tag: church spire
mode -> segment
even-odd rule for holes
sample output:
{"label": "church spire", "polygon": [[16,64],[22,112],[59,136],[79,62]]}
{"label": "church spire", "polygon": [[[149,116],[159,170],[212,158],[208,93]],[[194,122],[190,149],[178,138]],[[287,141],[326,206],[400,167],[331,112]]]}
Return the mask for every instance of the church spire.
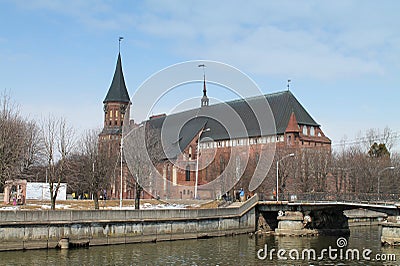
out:
{"label": "church spire", "polygon": [[130,99],[126,86],[123,73],[120,53],[119,52],[116,67],[112,82],[109,89],[105,99],[104,99],[103,103],[112,102],[130,103]]}
{"label": "church spire", "polygon": [[201,100],[201,107],[208,106],[209,104],[209,100],[207,96],[206,80],[205,77],[205,66],[206,68],[205,64],[202,64],[197,67],[202,67],[203,69],[203,96]]}
{"label": "church spire", "polygon": [[[129,121],[129,107],[131,104],[130,99],[127,88],[125,83],[124,76],[122,68],[121,56],[120,51],[120,43],[123,38],[119,36],[119,50],[117,62],[113,78],[110,86],[106,96],[103,102],[104,118],[104,124],[103,135],[112,134],[121,134],[124,120]],[[116,131],[107,131],[110,129],[120,129]]]}

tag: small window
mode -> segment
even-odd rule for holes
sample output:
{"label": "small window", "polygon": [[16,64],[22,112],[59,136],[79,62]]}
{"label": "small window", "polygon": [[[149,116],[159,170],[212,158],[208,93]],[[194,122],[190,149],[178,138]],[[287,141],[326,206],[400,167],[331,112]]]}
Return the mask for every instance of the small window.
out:
{"label": "small window", "polygon": [[313,136],[315,135],[315,131],[314,127],[310,127],[310,135]]}
{"label": "small window", "polygon": [[186,181],[190,181],[190,166],[188,165],[187,164],[185,173]]}
{"label": "small window", "polygon": [[307,128],[304,124],[303,129],[303,135],[307,135]]}
{"label": "small window", "polygon": [[189,160],[191,160],[192,156],[192,148],[190,145],[189,150]]}
{"label": "small window", "polygon": [[186,193],[186,190],[183,190],[183,195],[187,194]]}

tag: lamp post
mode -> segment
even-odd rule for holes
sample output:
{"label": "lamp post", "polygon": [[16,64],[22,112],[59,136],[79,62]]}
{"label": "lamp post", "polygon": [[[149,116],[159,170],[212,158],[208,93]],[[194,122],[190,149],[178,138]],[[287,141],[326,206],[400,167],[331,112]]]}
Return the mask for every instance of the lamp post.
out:
{"label": "lamp post", "polygon": [[121,129],[121,133],[120,150],[121,161],[120,164],[120,205],[120,209],[122,208],[123,194],[122,189],[123,191],[123,152],[124,138],[128,137],[134,130],[133,128],[130,132],[129,132],[124,136],[123,137],[123,132]]}
{"label": "lamp post", "polygon": [[388,170],[392,170],[396,168],[394,166],[390,166],[388,167],[387,167],[383,169],[378,172],[378,183],[377,188],[378,196],[378,200],[380,200],[380,174],[385,171]]}
{"label": "lamp post", "polygon": [[276,163],[276,201],[279,201],[279,162],[285,159],[286,158],[290,157],[294,157],[296,155],[293,153],[291,153],[283,157],[279,160]]}
{"label": "lamp post", "polygon": [[202,134],[202,133],[210,131],[210,128],[206,128],[201,130],[198,135],[197,151],[196,158],[196,164],[195,181],[195,185],[194,198],[197,199],[198,197],[197,193],[198,189],[198,181],[199,163],[200,145],[200,138]]}

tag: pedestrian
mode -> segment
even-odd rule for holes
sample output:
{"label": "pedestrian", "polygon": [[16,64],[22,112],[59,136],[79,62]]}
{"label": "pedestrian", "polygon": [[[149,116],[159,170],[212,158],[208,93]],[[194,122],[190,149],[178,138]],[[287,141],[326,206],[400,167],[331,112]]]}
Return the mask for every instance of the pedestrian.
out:
{"label": "pedestrian", "polygon": [[239,192],[241,202],[244,202],[245,200],[245,194],[243,188],[240,189],[240,194]]}

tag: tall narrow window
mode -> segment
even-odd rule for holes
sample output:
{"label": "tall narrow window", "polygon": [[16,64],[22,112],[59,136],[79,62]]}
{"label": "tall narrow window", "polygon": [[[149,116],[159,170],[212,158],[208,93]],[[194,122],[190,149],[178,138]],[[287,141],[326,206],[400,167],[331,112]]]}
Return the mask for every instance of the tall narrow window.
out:
{"label": "tall narrow window", "polygon": [[185,173],[186,181],[190,181],[190,166],[188,165],[187,164]]}
{"label": "tall narrow window", "polygon": [[304,125],[303,128],[303,135],[307,135],[307,126]]}
{"label": "tall narrow window", "polygon": [[290,146],[291,144],[291,136],[289,136],[291,135],[287,136],[287,145]]}
{"label": "tall narrow window", "polygon": [[315,135],[315,131],[314,127],[310,127],[310,135],[313,136]]}
{"label": "tall narrow window", "polygon": [[189,150],[189,160],[193,159],[192,158],[192,148],[190,145]]}

